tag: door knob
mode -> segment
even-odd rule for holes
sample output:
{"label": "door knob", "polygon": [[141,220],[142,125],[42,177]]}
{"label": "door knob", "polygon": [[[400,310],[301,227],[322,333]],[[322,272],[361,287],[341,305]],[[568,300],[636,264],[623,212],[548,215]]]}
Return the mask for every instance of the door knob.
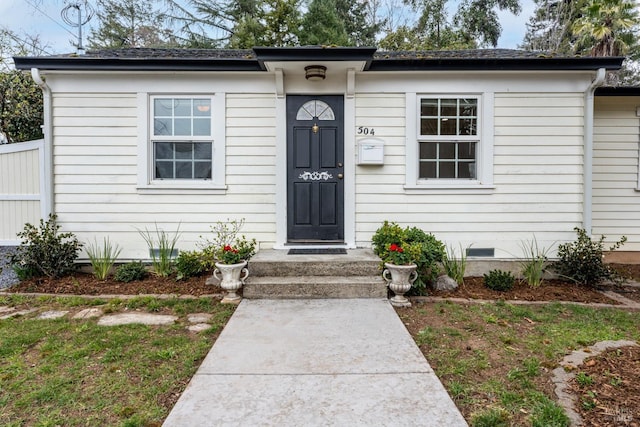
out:
{"label": "door knob", "polygon": [[341,173],[340,173],[337,175],[338,179],[343,179],[344,175]]}
{"label": "door knob", "polygon": [[343,164],[342,163],[338,163],[338,167],[343,167]]}

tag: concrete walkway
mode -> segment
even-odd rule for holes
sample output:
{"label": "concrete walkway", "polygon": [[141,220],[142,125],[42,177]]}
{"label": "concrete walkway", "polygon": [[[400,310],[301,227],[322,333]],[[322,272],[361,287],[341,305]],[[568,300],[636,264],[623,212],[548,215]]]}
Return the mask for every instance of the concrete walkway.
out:
{"label": "concrete walkway", "polygon": [[206,358],[164,423],[165,427],[206,426],[467,426],[465,421],[387,300],[371,299],[328,300],[244,300],[237,309]]}

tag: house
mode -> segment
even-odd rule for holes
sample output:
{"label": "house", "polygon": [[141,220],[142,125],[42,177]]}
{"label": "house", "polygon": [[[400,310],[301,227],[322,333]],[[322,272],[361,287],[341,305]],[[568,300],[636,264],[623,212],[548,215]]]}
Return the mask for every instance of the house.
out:
{"label": "house", "polygon": [[384,220],[419,226],[455,248],[470,246],[472,255],[510,260],[522,254],[522,243],[536,238],[539,246],[550,247],[575,238],[574,226],[606,234],[612,242],[627,234],[626,250],[640,251],[640,194],[638,190],[638,97],[597,92],[606,71],[619,69],[623,58],[561,57],[504,49],[442,52],[379,52],[374,48],[299,47],[240,50],[133,49],[90,52],[80,55],[14,58],[17,69],[29,70],[45,93],[45,171],[52,195],[48,210],[56,213],[64,230],[76,233],[83,242],[106,235],[123,247],[122,258],[149,258],[148,249],[138,230],[160,228],[170,233],[180,231],[179,249],[192,249],[215,221],[245,218],[244,233],[259,240],[261,249],[321,245],[352,248],[370,246],[371,236]]}

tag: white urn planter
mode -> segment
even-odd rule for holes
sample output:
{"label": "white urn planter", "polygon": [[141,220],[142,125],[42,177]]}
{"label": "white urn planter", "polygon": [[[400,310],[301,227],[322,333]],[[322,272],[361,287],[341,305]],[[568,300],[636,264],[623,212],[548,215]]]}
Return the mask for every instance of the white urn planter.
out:
{"label": "white urn planter", "polygon": [[384,263],[385,268],[382,274],[383,278],[387,281],[389,289],[395,294],[390,300],[391,304],[398,307],[410,307],[411,305],[410,301],[403,295],[409,291],[412,285],[418,277],[417,268],[417,264],[403,265],[399,265],[388,263]]}
{"label": "white urn planter", "polygon": [[224,303],[240,303],[241,297],[235,292],[242,288],[246,279],[249,275],[249,271],[246,267],[248,261],[243,261],[236,264],[227,264],[215,263],[216,268],[213,273],[213,276],[220,281],[220,285],[227,293],[221,302]]}

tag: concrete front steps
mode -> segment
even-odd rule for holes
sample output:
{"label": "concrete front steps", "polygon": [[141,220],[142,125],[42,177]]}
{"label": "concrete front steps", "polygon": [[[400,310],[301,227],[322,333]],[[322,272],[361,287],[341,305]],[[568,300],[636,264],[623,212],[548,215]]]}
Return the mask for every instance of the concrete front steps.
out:
{"label": "concrete front steps", "polygon": [[244,298],[253,299],[303,299],[326,298],[387,298],[386,282],[382,279],[379,267],[380,259],[369,249],[354,249],[339,255],[288,255],[288,250],[262,250],[249,261],[250,276],[246,281],[243,291]]}

